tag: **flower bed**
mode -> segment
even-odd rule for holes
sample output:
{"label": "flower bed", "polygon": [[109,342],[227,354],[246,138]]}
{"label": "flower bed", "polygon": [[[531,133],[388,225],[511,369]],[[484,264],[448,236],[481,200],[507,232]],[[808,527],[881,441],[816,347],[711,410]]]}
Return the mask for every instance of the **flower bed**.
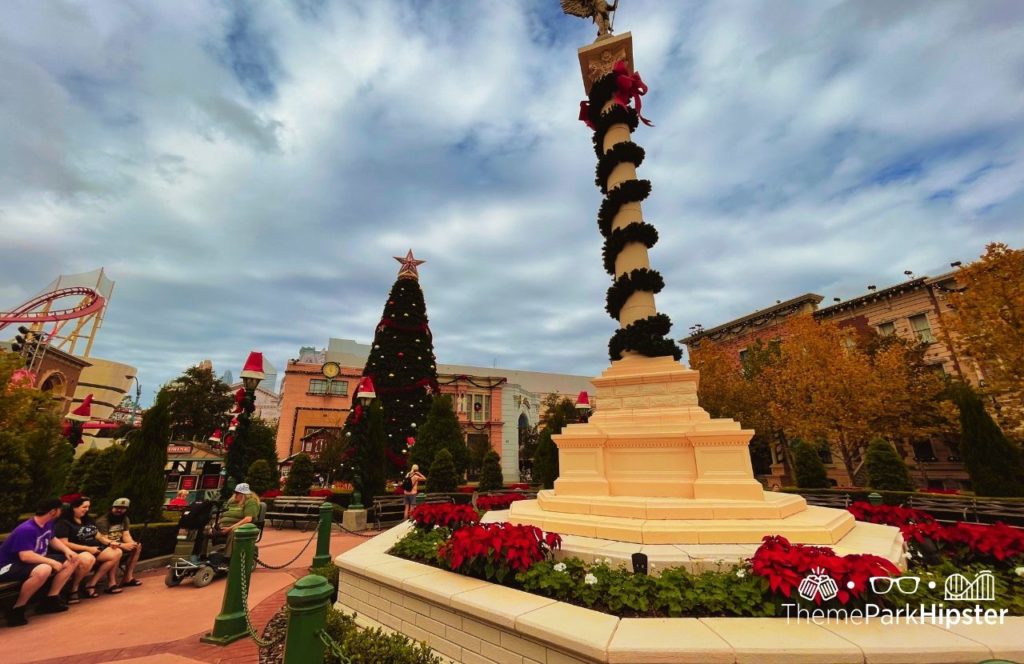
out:
{"label": "flower bed", "polygon": [[417,528],[429,530],[438,527],[449,529],[454,529],[464,526],[478,523],[480,518],[479,513],[469,505],[462,505],[447,503],[436,503],[434,504],[425,504],[418,506],[411,512],[410,516]]}
{"label": "flower bed", "polygon": [[1024,566],[1024,531],[1001,523],[989,525],[960,522],[953,524],[937,523],[932,516],[922,511],[895,506],[881,505],[876,506],[861,502],[851,504],[848,509],[858,520],[899,527],[907,543],[913,558],[924,559],[935,565],[944,559],[956,564],[965,565],[982,563],[1001,568]]}
{"label": "flower bed", "polygon": [[504,494],[488,496],[479,496],[476,503],[477,509],[482,512],[508,509],[511,503],[522,500],[526,500],[528,497],[521,493]]}
{"label": "flower bed", "polygon": [[[923,533],[936,527],[948,529],[947,540],[951,554],[966,546],[976,558],[965,563],[947,558],[935,562],[913,555],[910,576],[937,579],[936,590],[920,582],[921,596],[874,592],[872,577],[899,577],[902,572],[886,558],[868,554],[838,555],[828,547],[794,544],[779,536],[766,537],[749,562],[696,574],[681,568],[657,569],[653,562],[649,574],[636,574],[626,568],[613,566],[610,558],[590,564],[577,559],[554,561],[552,551],[560,546],[561,537],[530,526],[475,523],[469,511],[461,515],[453,505],[423,505],[430,510],[414,517],[417,526],[394,545],[390,554],[622,617],[767,617],[787,615],[794,605],[807,609],[864,608],[868,603],[893,608],[924,600],[942,601],[942,580],[956,573],[980,572],[993,567],[979,563],[1014,550],[1017,535],[996,527],[982,534],[975,525],[961,524],[957,528],[939,525],[924,512],[856,508],[861,516],[884,523],[906,521]],[[987,608],[1008,609],[1012,615],[1024,615],[1024,566],[1015,569],[1004,564],[995,573],[996,599]],[[970,536],[969,545],[955,538]]]}

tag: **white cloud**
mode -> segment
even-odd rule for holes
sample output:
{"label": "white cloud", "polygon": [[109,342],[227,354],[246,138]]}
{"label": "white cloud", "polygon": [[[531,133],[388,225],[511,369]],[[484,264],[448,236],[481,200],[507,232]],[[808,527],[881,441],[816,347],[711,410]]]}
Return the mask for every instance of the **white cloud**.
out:
{"label": "white cloud", "polygon": [[[602,312],[608,278],[601,269],[589,132],[574,118],[582,90],[574,48],[593,38],[592,24],[560,15],[554,1],[518,3],[304,3],[72,4],[21,2],[0,6],[0,226],[0,308],[13,306],[60,274],[105,266],[118,285],[95,352],[137,364],[154,387],[204,356],[232,369],[251,347],[263,349],[278,367],[302,345],[322,345],[329,335],[369,340],[398,266],[390,259],[412,247],[423,259],[422,280],[440,361],[595,374],[606,364],[606,340],[617,325]],[[655,185],[644,211],[663,238],[650,256],[668,283],[657,302],[674,319],[677,338],[693,323],[716,324],[809,290],[843,298],[901,279],[904,268],[923,273],[978,255],[988,240],[1024,245],[1019,213],[1024,209],[1024,104],[1019,73],[1024,65],[1024,10],[1019,3],[724,2],[676,5],[637,0],[622,4],[615,27],[634,34],[637,67],[651,87],[643,108],[657,126],[635,136],[649,154],[639,173]]]}

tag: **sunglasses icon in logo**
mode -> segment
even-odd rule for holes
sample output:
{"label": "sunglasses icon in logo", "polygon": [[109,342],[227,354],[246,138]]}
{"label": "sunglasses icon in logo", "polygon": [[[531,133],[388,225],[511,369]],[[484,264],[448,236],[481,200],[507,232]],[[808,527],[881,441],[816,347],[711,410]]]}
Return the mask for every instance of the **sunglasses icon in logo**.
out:
{"label": "sunglasses icon in logo", "polygon": [[913,576],[890,577],[886,576],[874,576],[869,578],[870,587],[875,594],[882,595],[888,594],[895,587],[903,594],[912,594],[916,593],[920,585],[921,577]]}

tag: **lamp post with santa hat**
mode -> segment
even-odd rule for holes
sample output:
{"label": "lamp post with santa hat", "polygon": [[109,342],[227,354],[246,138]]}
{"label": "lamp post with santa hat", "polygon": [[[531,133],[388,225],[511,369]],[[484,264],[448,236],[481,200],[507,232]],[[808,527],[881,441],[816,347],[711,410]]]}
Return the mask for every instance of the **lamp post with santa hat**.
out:
{"label": "lamp post with santa hat", "polygon": [[[369,409],[376,396],[375,388],[371,376],[367,375],[361,378],[357,386],[356,395],[358,412],[356,414],[357,419],[353,424],[358,424],[361,419],[369,416]],[[353,492],[350,509],[364,509],[361,503],[364,485],[363,480],[363,467],[365,450],[357,447],[352,463],[353,470],[351,475],[353,486]]]}
{"label": "lamp post with santa hat", "polygon": [[244,398],[236,401],[236,410],[241,410],[232,420],[229,429],[230,443],[227,448],[225,464],[226,476],[224,484],[221,490],[222,498],[226,499],[232,494],[235,485],[243,481],[246,470],[244,463],[246,457],[245,450],[247,443],[246,437],[252,414],[255,410],[255,393],[257,385],[265,378],[263,356],[261,352],[252,351],[249,355],[240,375],[243,384]]}
{"label": "lamp post with santa hat", "polygon": [[88,394],[83,400],[81,404],[66,416],[62,431],[63,435],[71,445],[73,449],[83,442],[83,433],[84,423],[91,419],[91,404],[93,400],[93,394]]}

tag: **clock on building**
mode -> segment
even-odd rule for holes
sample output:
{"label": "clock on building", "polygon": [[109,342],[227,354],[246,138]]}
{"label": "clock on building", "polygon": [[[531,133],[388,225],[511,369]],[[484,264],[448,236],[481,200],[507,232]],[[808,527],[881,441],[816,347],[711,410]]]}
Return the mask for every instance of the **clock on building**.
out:
{"label": "clock on building", "polygon": [[336,362],[327,362],[322,365],[321,371],[324,376],[329,379],[332,379],[338,376],[340,372],[340,365]]}

